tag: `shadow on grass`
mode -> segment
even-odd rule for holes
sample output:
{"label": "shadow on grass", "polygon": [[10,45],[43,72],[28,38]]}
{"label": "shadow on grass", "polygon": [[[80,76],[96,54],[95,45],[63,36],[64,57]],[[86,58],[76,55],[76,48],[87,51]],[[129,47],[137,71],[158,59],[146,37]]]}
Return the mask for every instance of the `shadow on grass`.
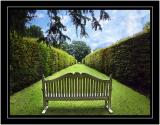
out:
{"label": "shadow on grass", "polygon": [[103,107],[101,106],[97,106],[95,107],[75,107],[77,108],[73,107],[74,108],[68,107],[69,108],[65,107],[49,107],[45,115],[110,115],[108,112],[107,108],[106,110],[104,106]]}

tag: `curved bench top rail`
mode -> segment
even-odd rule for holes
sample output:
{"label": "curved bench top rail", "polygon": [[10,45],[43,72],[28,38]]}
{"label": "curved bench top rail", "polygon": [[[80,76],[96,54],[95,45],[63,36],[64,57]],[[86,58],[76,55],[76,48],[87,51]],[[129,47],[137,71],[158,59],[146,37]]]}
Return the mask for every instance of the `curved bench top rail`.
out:
{"label": "curved bench top rail", "polygon": [[105,80],[101,79],[89,74],[85,73],[73,72],[75,73],[68,73],[61,76],[57,78],[55,78],[51,80],[47,80],[44,78],[45,81],[50,82],[63,79],[66,78],[78,78],[76,77],[81,78],[90,78],[96,80],[101,81],[105,82],[103,81],[107,81],[110,79]]}

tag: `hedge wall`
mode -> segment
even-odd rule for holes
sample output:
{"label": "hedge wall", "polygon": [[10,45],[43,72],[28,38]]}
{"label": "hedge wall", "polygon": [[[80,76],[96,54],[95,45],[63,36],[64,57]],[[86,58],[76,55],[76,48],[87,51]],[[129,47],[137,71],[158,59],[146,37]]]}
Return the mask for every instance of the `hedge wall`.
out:
{"label": "hedge wall", "polygon": [[107,50],[105,49],[101,49],[97,50],[92,53],[91,53],[84,58],[82,59],[82,63],[89,66],[90,67],[94,68],[100,71],[101,72],[105,73],[104,66],[103,62],[104,64],[103,57],[104,59],[103,55],[104,57],[103,53],[104,55],[104,50]]}
{"label": "hedge wall", "polygon": [[150,96],[150,92],[151,78],[150,76],[151,72],[151,66],[150,61],[151,63],[151,58],[150,54],[151,50],[150,33],[144,33],[133,37],[117,43],[108,48],[102,49],[91,54],[87,56],[83,59],[83,63],[100,71],[107,74],[108,76],[111,72],[113,76],[113,77],[118,80],[127,85],[148,96]]}
{"label": "hedge wall", "polygon": [[53,73],[76,63],[76,61],[74,57],[63,51],[52,47],[51,48],[46,46],[46,45],[41,43],[41,44],[35,42],[35,41],[28,39],[24,39],[22,40],[14,38],[15,39],[10,40],[9,59],[10,65],[9,63],[9,67],[10,73],[9,71],[10,81],[10,90],[11,94],[24,88],[28,86],[36,81],[41,79],[42,75],[42,73],[46,76],[50,75]]}

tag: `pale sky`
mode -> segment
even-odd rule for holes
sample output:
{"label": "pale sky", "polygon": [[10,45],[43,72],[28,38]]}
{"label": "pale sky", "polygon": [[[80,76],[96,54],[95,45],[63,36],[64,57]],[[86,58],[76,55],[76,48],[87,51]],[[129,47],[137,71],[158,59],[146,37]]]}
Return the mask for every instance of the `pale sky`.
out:
{"label": "pale sky", "polygon": [[[88,38],[80,38],[80,36],[79,34],[77,38],[75,27],[72,23],[70,17],[64,12],[62,12],[61,20],[63,24],[67,27],[67,31],[63,32],[64,34],[68,35],[71,39],[72,40],[78,40],[85,41],[91,48],[93,50],[97,48],[103,48],[111,45],[121,39],[126,37],[131,36],[136,33],[140,32],[143,30],[143,26],[149,21],[150,21],[150,10],[106,10],[106,11],[109,15],[111,19],[112,20],[106,21],[100,21],[100,23],[102,27],[102,31],[96,31],[92,30],[90,22],[87,22],[86,29],[87,32],[89,36]],[[41,27],[44,34],[46,37],[46,31],[49,27],[49,24],[50,20],[47,14],[47,10],[37,10],[36,15],[37,17],[32,20],[29,25],[33,25],[33,24]],[[99,10],[96,10],[95,12],[95,16],[99,18]]]}

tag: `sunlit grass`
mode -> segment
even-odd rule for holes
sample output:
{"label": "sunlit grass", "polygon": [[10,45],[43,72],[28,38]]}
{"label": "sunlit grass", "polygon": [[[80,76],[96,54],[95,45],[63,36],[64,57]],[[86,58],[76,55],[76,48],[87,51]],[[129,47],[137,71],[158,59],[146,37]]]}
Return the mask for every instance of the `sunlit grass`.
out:
{"label": "sunlit grass", "polygon": [[[112,103],[112,108],[114,112],[112,115],[149,115],[150,113],[150,100],[146,97],[131,89],[116,80],[113,79]],[[42,92],[41,90],[42,84],[40,80],[29,87],[21,91],[16,93],[12,96],[10,98],[10,114],[13,115],[41,115],[42,109]],[[93,100],[91,101],[50,101],[49,103],[49,107],[46,113],[46,115],[110,115],[106,109],[104,107],[104,101],[101,101]],[[110,77],[107,77],[103,74],[89,67],[82,64],[76,64],[72,66],[71,66],[60,71],[46,78],[48,79],[52,79],[60,76],[70,72],[78,72],[82,73],[83,72],[88,73],[102,79],[107,79]]]}

